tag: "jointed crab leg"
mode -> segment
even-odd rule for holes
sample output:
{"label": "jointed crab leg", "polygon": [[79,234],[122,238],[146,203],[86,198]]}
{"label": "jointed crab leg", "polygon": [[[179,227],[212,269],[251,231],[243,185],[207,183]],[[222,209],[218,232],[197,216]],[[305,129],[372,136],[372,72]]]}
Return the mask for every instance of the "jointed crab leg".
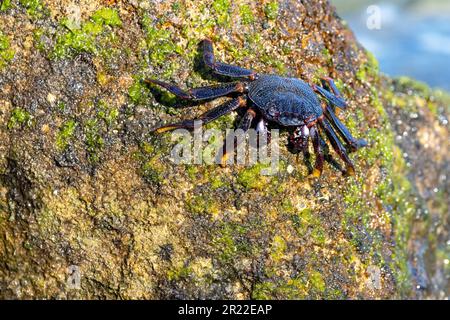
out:
{"label": "jointed crab leg", "polygon": [[163,126],[153,130],[158,133],[160,133],[180,128],[190,129],[190,130],[194,129],[195,121],[202,121],[202,125],[206,124],[220,117],[237,109],[246,105],[246,100],[244,96],[240,96],[232,100],[226,102],[210,110],[203,114],[198,117],[200,118],[182,121],[178,123],[170,124]]}
{"label": "jointed crab leg", "polygon": [[344,147],[338,138],[333,130],[332,126],[330,124],[327,119],[321,119],[323,120],[319,120],[319,122],[321,126],[324,130],[333,147],[336,152],[340,157],[346,164],[347,165],[347,169],[346,174],[349,175],[354,175],[355,173],[354,166],[350,159],[349,158]]}
{"label": "jointed crab leg", "polygon": [[[236,139],[235,132],[230,132],[232,133],[228,136],[227,136],[224,142],[222,149],[222,155],[220,160],[221,166],[225,166],[228,159],[231,154],[234,154],[234,150],[240,145],[238,143],[242,140]],[[244,131],[244,133],[246,132],[250,129],[251,125],[252,122],[256,115],[255,111],[251,109],[248,109],[242,119],[237,129],[240,129]],[[227,147],[228,144],[231,139],[233,139],[233,148],[234,149],[230,150]]]}
{"label": "jointed crab leg", "polygon": [[341,169],[339,163],[335,160],[330,152],[330,150],[327,143],[321,135],[318,127],[316,125],[316,131],[317,129],[321,149],[324,155],[324,160],[328,162],[334,167],[340,169]]}
{"label": "jointed crab leg", "polygon": [[350,146],[350,150],[353,152],[362,147],[366,146],[367,142],[363,139],[358,140],[353,137],[349,131],[345,126],[338,118],[334,113],[330,107],[331,106],[327,106],[325,112],[325,114],[333,126],[346,143]]}
{"label": "jointed crab leg", "polygon": [[314,167],[313,176],[317,177],[321,176],[323,168],[324,159],[324,155],[323,151],[321,147],[320,137],[318,132],[315,126],[314,126],[310,128],[310,135],[312,140],[315,153],[316,157],[316,159]]}
{"label": "jointed crab leg", "polygon": [[254,71],[236,66],[231,65],[222,63],[215,60],[213,46],[211,40],[205,39],[203,42],[203,59],[205,64],[213,70],[217,74],[232,77],[249,78],[247,79],[254,80],[257,75]]}
{"label": "jointed crab leg", "polygon": [[327,90],[321,87],[316,85],[312,85],[312,89],[317,93],[321,95],[333,105],[342,109],[345,109],[347,106],[346,102],[341,98],[331,93]]}
{"label": "jointed crab leg", "polygon": [[245,83],[241,82],[235,82],[222,84],[218,85],[208,86],[190,89],[185,91],[178,87],[178,86],[161,81],[152,79],[146,79],[145,82],[151,84],[155,84],[160,86],[166,89],[180,98],[187,100],[197,101],[217,98],[218,97],[225,96],[234,93],[243,93],[245,90]]}
{"label": "jointed crab leg", "polygon": [[[332,78],[328,77],[325,77],[321,79],[322,81],[323,87],[318,86],[316,85],[312,85],[313,90],[321,95],[326,99],[333,105],[342,109],[346,108],[347,107],[347,103],[346,103],[334,82]],[[330,93],[330,89],[331,87],[331,91]]]}
{"label": "jointed crab leg", "polygon": [[329,77],[325,77],[321,78],[323,86],[325,89],[329,90],[330,87],[332,92],[337,98],[343,100],[342,96],[340,92],[335,84],[333,79]]}

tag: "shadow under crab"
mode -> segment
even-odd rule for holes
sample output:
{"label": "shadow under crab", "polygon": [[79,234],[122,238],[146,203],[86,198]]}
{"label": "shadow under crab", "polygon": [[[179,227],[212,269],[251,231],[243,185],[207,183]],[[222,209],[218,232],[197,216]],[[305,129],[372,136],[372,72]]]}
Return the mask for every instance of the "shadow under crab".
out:
{"label": "shadow under crab", "polygon": [[[202,114],[199,118],[187,120],[162,126],[153,130],[158,133],[181,128],[193,130],[196,120],[206,124],[226,114],[245,107],[245,113],[237,128],[247,132],[255,121],[257,132],[267,132],[268,123],[275,123],[280,126],[292,129],[288,141],[293,151],[306,151],[311,138],[316,158],[313,172],[313,176],[321,176],[325,157],[323,150],[326,143],[322,137],[324,133],[330,142],[333,148],[346,165],[344,175],[355,175],[354,165],[347,154],[367,145],[365,139],[355,139],[335,114],[335,107],[343,109],[348,106],[331,78],[322,78],[322,86],[308,83],[296,78],[287,78],[269,74],[259,74],[252,70],[219,62],[215,60],[212,42],[206,38],[203,42],[203,61],[215,74],[240,79],[237,81],[190,89],[186,91],[175,85],[153,79],[145,79],[147,83],[159,85],[184,100],[196,101],[209,100],[224,96],[233,96],[232,99]],[[225,165],[230,152],[225,142],[223,148],[221,163]],[[235,140],[235,149],[239,142]],[[340,139],[344,141],[346,148]]]}

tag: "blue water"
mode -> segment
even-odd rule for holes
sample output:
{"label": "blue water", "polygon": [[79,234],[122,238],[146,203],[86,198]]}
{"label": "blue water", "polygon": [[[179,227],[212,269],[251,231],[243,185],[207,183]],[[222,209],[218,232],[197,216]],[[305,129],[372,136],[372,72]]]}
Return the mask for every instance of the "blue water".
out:
{"label": "blue water", "polygon": [[[446,0],[440,1],[406,1],[374,2],[365,1],[355,2],[351,4],[342,0],[332,0],[338,10],[339,15],[348,22],[361,44],[375,55],[379,59],[381,71],[392,76],[400,76],[405,75],[425,82],[432,86],[450,90],[450,1]],[[381,28],[377,30],[369,30],[366,24],[368,16],[367,7],[373,4],[379,5],[381,16]]]}

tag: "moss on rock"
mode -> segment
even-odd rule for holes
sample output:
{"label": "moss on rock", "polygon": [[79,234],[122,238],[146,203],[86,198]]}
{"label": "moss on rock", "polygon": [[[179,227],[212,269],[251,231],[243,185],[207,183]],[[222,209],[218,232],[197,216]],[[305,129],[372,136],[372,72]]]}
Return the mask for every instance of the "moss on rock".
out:
{"label": "moss on rock", "polygon": [[14,57],[15,53],[13,49],[11,49],[10,41],[9,40],[7,36],[3,34],[1,30],[0,31],[0,72],[4,68],[11,62]]}
{"label": "moss on rock", "polygon": [[[1,2],[0,66],[4,63],[0,85],[0,262],[0,298],[174,298],[337,299],[446,297],[445,283],[448,231],[448,183],[446,177],[448,158],[448,94],[404,78],[392,80],[379,75],[377,59],[360,47],[327,1],[276,1],[116,1],[107,6],[104,1],[84,1],[74,9],[71,2],[21,1]],[[290,154],[280,142],[280,161],[276,175],[266,176],[260,173],[266,165],[258,164],[253,167],[175,164],[170,153],[177,142],[168,134],[155,135],[148,132],[158,124],[192,118],[224,102],[223,98],[196,106],[183,104],[165,91],[145,85],[143,78],[156,78],[187,88],[220,82],[202,67],[200,41],[207,36],[215,42],[217,59],[261,72],[282,74],[314,82],[321,76],[333,76],[350,105],[338,114],[354,136],[367,138],[370,146],[350,155],[356,166],[357,176],[344,179],[336,165],[327,162],[320,180],[308,175],[311,158]],[[206,127],[223,130],[234,125],[241,115],[232,114],[212,122]],[[80,273],[81,287],[73,288],[66,284],[74,267]]]}

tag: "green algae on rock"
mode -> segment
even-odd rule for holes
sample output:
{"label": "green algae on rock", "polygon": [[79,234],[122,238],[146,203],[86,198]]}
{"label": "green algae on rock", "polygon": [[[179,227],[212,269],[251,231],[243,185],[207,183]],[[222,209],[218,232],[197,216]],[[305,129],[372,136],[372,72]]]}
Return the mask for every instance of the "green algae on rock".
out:
{"label": "green algae on rock", "polygon": [[4,68],[11,62],[14,57],[15,53],[13,49],[11,49],[10,44],[10,42],[7,36],[3,34],[0,29],[0,71]]}
{"label": "green algae on rock", "polygon": [[28,125],[29,125],[32,118],[32,116],[26,111],[20,108],[15,108],[12,112],[7,126],[9,130],[17,126]]}
{"label": "green algae on rock", "polygon": [[[106,50],[105,46],[106,44],[100,47],[99,44],[102,44],[106,41],[110,41],[107,37],[111,35],[110,30],[106,31],[107,35],[102,35],[104,32],[105,26],[115,27],[120,26],[122,23],[118,14],[115,10],[108,8],[104,8],[97,11],[91,16],[90,21],[86,21],[79,26],[74,21],[64,17],[60,23],[60,28],[64,28],[68,31],[61,31],[56,39],[56,43],[51,54],[51,57],[57,59],[67,58],[83,51],[91,53],[98,54],[100,50]],[[97,39],[101,34],[104,39]]]}
{"label": "green algae on rock", "polygon": [[[0,72],[0,233],[0,298],[73,298],[320,299],[446,297],[449,252],[445,242],[448,237],[448,95],[404,78],[392,80],[379,75],[377,60],[360,46],[327,1],[273,1],[223,0],[177,1],[11,1],[0,7],[1,32],[0,59],[6,65]],[[148,131],[163,122],[191,118],[224,101],[214,101],[188,109],[171,95],[146,86],[141,80],[149,77],[177,83],[186,88],[219,82],[201,65],[199,42],[208,36],[217,46],[218,59],[262,72],[277,73],[315,82],[323,74],[334,77],[350,106],[338,115],[355,136],[367,138],[369,147],[351,155],[358,175],[345,180],[334,166],[328,163],[320,180],[308,176],[308,157],[292,154],[280,145],[280,162],[276,175],[261,176],[262,163],[252,167],[176,164],[170,160],[174,143],[169,135],[152,136]],[[240,117],[234,114],[208,124],[208,128],[229,129]],[[67,285],[71,270],[79,270],[80,288]]]}
{"label": "green algae on rock", "polygon": [[46,9],[46,8],[41,0],[19,0],[20,5],[24,7],[29,15],[34,18],[41,18],[49,12]]}
{"label": "green algae on rock", "polygon": [[5,11],[11,8],[11,0],[6,0],[2,1],[2,2],[0,6],[0,11]]}
{"label": "green algae on rock", "polygon": [[59,149],[63,150],[67,147],[69,143],[71,138],[73,137],[75,129],[77,125],[75,121],[73,120],[68,120],[67,122],[63,124],[58,134],[56,141],[57,145]]}

